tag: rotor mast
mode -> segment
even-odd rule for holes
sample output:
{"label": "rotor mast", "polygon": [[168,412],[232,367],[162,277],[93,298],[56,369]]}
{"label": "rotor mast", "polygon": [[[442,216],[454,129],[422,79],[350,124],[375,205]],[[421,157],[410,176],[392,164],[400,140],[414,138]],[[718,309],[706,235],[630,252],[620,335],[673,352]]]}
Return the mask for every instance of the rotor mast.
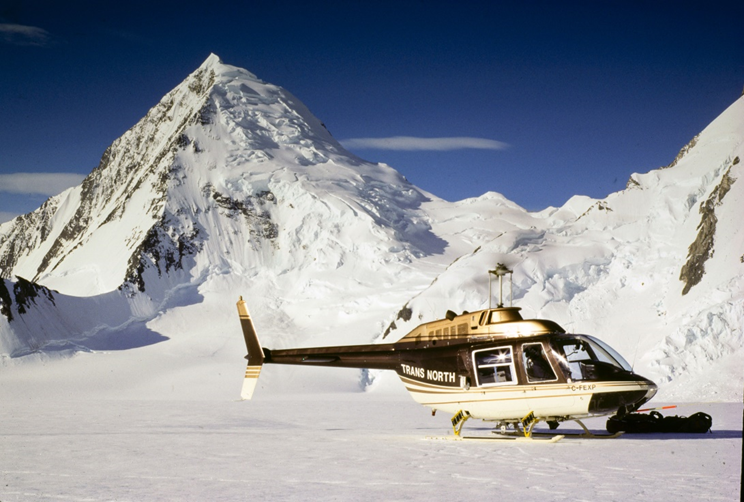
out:
{"label": "rotor mast", "polygon": [[497,304],[497,308],[504,308],[503,295],[503,277],[508,274],[509,276],[509,297],[510,301],[509,306],[512,307],[513,297],[513,292],[512,277],[513,271],[499,262],[494,270],[489,270],[489,309],[491,309],[491,298],[492,300],[491,286],[492,282],[491,277],[493,275],[497,276],[499,280],[499,303]]}

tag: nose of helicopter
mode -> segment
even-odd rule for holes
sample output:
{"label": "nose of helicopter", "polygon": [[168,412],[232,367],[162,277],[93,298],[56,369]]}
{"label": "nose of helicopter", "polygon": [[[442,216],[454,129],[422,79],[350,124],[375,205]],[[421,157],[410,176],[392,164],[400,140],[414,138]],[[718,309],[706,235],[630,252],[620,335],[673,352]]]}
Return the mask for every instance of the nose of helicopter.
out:
{"label": "nose of helicopter", "polygon": [[635,409],[637,409],[643,404],[651,400],[656,394],[658,390],[658,386],[654,382],[647,379],[643,379],[645,380],[645,384],[647,388],[646,394],[642,400],[642,402],[635,403]]}
{"label": "nose of helicopter", "polygon": [[624,408],[626,411],[632,411],[637,409],[654,397],[658,389],[657,385],[653,382],[640,376],[639,380],[633,382],[629,382],[614,391],[606,392],[597,392],[593,394],[589,404],[589,413],[594,414],[604,414],[615,413]]}

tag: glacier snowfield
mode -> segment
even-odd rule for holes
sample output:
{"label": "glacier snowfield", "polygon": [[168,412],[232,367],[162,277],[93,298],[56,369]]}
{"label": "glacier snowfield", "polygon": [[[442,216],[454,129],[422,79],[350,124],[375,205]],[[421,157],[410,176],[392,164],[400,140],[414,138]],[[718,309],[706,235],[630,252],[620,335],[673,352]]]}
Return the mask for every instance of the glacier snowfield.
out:
{"label": "glacier snowfield", "polygon": [[[378,392],[347,392],[268,395],[260,390],[252,402],[199,400],[37,399],[31,396],[4,400],[0,412],[0,501],[9,502],[44,500],[98,501],[283,500],[469,500],[490,499],[532,501],[710,500],[739,501],[742,443],[742,404],[687,404],[668,413],[685,415],[704,410],[714,418],[712,434],[678,434],[626,435],[614,440],[565,439],[557,444],[458,442],[428,439],[432,436],[451,436],[450,417],[417,405],[401,389]],[[471,419],[465,429],[472,433],[487,433],[489,424]],[[586,421],[591,430],[604,431],[604,417]],[[563,423],[559,430],[578,430],[578,426]]]}

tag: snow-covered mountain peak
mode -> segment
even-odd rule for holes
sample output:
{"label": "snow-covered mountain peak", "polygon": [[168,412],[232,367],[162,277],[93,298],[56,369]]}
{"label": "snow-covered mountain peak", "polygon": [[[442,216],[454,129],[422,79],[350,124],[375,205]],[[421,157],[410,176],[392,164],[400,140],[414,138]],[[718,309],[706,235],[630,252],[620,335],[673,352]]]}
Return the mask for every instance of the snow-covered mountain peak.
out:
{"label": "snow-covered mountain peak", "polygon": [[[217,74],[222,72],[218,69],[225,66],[221,59],[216,53],[211,53],[205,60],[197,69],[196,71],[203,70],[215,70]],[[246,70],[242,70],[246,73],[250,73]]]}
{"label": "snow-covered mountain peak", "polygon": [[265,83],[251,72],[245,69],[223,63],[221,59],[218,55],[211,53],[200,66],[193,72],[196,73],[203,71],[213,73],[217,79],[228,79],[238,77],[262,83]]}
{"label": "snow-covered mountain peak", "polygon": [[214,54],[170,92],[135,125],[105,151],[99,166],[77,187],[52,199],[37,211],[4,227],[0,240],[0,276],[21,276],[72,295],[96,295],[119,290],[134,298],[133,309],[140,316],[158,307],[178,285],[202,283],[212,274],[233,271],[255,275],[246,264],[272,270],[275,275],[298,269],[313,269],[320,274],[364,261],[363,267],[378,269],[391,262],[407,263],[419,256],[441,252],[447,243],[433,234],[426,215],[419,206],[433,197],[417,189],[389,166],[365,162],[343,149],[320,122],[299,100],[282,88],[259,80],[250,72],[223,63]]}

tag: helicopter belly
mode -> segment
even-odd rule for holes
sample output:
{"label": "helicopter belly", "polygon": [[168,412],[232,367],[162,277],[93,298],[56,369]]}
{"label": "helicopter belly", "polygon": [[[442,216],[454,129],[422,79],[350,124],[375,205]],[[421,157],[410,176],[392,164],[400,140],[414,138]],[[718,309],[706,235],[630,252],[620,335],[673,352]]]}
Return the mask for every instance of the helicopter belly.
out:
{"label": "helicopter belly", "polygon": [[401,377],[403,382],[415,401],[425,406],[454,414],[461,410],[466,411],[473,417],[488,420],[508,420],[519,419],[531,412],[538,418],[571,417],[577,418],[615,413],[620,406],[648,401],[656,391],[644,382],[631,381],[621,382],[581,382],[534,385],[518,385],[486,388],[480,387],[469,388],[453,387],[432,384]]}

